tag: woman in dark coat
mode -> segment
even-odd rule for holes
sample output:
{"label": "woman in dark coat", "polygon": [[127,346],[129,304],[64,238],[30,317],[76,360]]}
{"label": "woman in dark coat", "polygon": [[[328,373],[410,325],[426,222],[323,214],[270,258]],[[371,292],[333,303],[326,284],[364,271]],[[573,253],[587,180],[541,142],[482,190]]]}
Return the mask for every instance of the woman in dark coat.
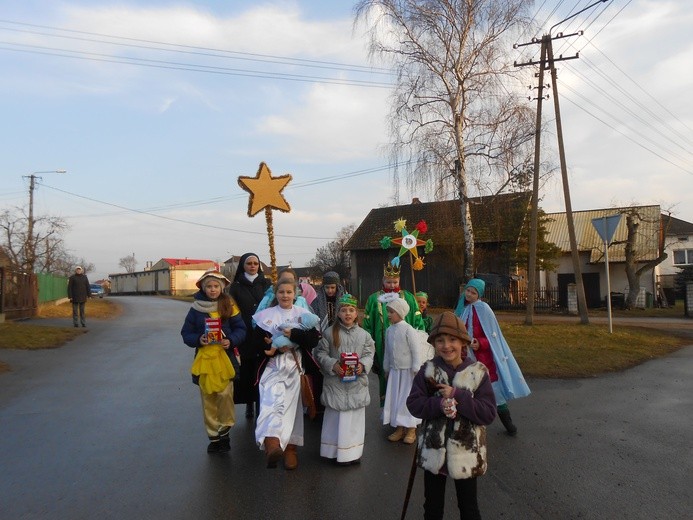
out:
{"label": "woman in dark coat", "polygon": [[[241,258],[229,291],[231,295],[239,307],[247,330],[253,330],[252,317],[271,282],[263,273],[259,258],[255,253],[246,253]],[[257,339],[254,334],[248,334],[246,340],[239,347],[241,358],[240,378],[234,382],[234,403],[246,403],[246,417],[250,418],[254,416],[253,402],[259,407],[259,396],[256,384],[259,357],[265,348],[264,344],[257,345]]]}

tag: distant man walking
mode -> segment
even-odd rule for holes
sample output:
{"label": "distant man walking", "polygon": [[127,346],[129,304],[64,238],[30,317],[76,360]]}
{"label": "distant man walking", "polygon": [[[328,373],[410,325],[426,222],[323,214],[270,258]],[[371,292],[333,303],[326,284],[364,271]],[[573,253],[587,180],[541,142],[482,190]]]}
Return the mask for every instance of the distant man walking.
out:
{"label": "distant man walking", "polygon": [[[74,274],[68,278],[68,297],[72,304],[72,309],[73,323],[74,327],[78,327],[80,322],[82,327],[86,327],[85,316],[85,304],[90,295],[90,283],[81,266],[76,266]],[[78,312],[79,314],[79,323],[78,320]]]}

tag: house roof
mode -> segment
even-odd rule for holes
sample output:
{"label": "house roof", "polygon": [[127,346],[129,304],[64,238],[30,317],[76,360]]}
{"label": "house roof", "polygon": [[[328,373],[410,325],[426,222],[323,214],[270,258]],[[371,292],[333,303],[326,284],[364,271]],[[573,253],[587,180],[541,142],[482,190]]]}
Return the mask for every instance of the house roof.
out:
{"label": "house roof", "polygon": [[687,222],[669,215],[662,214],[662,218],[664,229],[667,235],[693,235],[693,223]]}
{"label": "house roof", "polygon": [[[590,263],[604,263],[604,243],[592,223],[592,219],[606,217],[629,211],[636,210],[640,216],[640,221],[635,243],[635,249],[638,261],[648,261],[658,258],[658,250],[660,226],[660,208],[657,204],[652,206],[640,206],[579,211],[574,211],[573,216],[577,245],[579,251],[590,251]],[[546,227],[546,240],[555,244],[562,252],[567,253],[571,251],[566,213],[548,213]],[[625,242],[627,238],[627,232],[626,218],[622,217],[615,231],[609,249],[609,260],[615,262],[625,262]]]}
{"label": "house roof", "polygon": [[[368,250],[381,248],[380,241],[384,236],[396,236],[394,222],[403,217],[407,222],[406,230],[413,231],[419,220],[425,220],[428,226],[428,232],[418,237],[425,240],[431,237],[436,245],[460,244],[461,231],[461,209],[459,200],[453,200],[423,203],[416,200],[411,204],[372,209],[356,230],[345,246],[346,250]],[[523,192],[484,197],[469,198],[470,210],[474,231],[475,243],[513,242],[517,240],[531,199],[531,192]]]}
{"label": "house roof", "polygon": [[212,260],[206,259],[200,259],[178,258],[164,258],[160,259],[172,266],[191,265],[211,263],[216,263]]}

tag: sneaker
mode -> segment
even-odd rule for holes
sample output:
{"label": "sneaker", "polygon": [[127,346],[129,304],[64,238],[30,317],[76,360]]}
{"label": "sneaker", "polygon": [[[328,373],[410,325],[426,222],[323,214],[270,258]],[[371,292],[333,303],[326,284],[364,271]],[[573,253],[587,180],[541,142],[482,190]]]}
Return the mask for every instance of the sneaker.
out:
{"label": "sneaker", "polygon": [[208,445],[207,449],[207,453],[217,453],[221,451],[221,441],[219,440],[212,440]]}

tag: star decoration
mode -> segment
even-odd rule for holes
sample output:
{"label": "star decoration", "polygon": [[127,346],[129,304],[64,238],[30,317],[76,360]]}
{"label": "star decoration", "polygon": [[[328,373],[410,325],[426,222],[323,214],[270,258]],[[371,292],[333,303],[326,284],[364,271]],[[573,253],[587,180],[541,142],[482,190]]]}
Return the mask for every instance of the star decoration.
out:
{"label": "star decoration", "polygon": [[248,209],[248,216],[252,217],[262,210],[268,207],[285,212],[290,212],[290,206],[282,194],[282,190],[292,179],[290,174],[283,175],[278,177],[273,177],[269,168],[264,162],[262,162],[255,177],[238,177],[239,186],[250,194]]}
{"label": "star decoration", "polygon": [[401,245],[398,257],[403,255],[408,251],[416,258],[418,258],[417,246],[425,245],[426,242],[418,238],[419,233],[418,229],[410,233],[404,228],[401,231],[403,237],[390,240],[394,244]]}
{"label": "star decoration", "polygon": [[401,217],[393,222],[395,231],[401,234],[401,237],[395,238],[388,236],[384,236],[379,243],[383,249],[387,249],[392,245],[397,245],[401,247],[398,253],[389,263],[398,269],[400,265],[400,258],[408,252],[410,254],[412,271],[421,271],[424,267],[424,256],[419,256],[418,247],[423,245],[426,254],[430,253],[433,249],[433,241],[429,239],[425,241],[419,238],[419,235],[427,232],[428,228],[427,224],[424,220],[420,220],[416,225],[413,231],[409,232],[406,228],[407,224],[405,219]]}

